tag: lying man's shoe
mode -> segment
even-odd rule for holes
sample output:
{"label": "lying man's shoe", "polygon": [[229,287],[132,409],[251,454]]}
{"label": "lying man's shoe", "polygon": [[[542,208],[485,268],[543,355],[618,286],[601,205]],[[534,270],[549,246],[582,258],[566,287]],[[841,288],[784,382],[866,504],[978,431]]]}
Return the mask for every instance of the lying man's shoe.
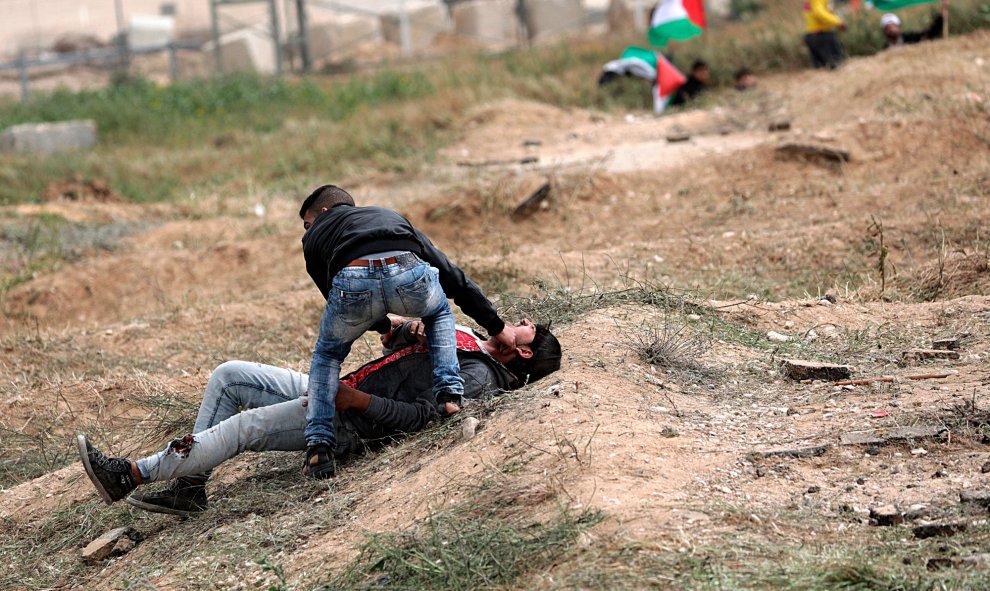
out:
{"label": "lying man's shoe", "polygon": [[80,434],[77,438],[78,451],[82,462],[88,476],[106,503],[110,504],[123,498],[136,488],[138,484],[132,471],[132,464],[128,459],[109,457],[93,447],[85,436]]}
{"label": "lying man's shoe", "polygon": [[327,479],[332,478],[335,474],[335,469],[334,460],[328,445],[320,444],[307,448],[303,471],[303,474],[312,478],[321,479]]}
{"label": "lying man's shoe", "polygon": [[134,506],[151,512],[171,514],[186,517],[193,513],[206,510],[208,506],[205,482],[184,478],[180,478],[170,481],[167,487],[159,491],[132,494],[125,501]]}

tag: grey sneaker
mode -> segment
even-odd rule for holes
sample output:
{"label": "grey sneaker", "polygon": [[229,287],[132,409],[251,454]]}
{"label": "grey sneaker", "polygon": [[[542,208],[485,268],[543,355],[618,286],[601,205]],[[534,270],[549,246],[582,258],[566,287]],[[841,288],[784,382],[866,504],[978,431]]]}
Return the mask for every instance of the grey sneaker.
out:
{"label": "grey sneaker", "polygon": [[136,488],[137,484],[131,471],[131,462],[124,458],[109,457],[93,447],[85,436],[80,434],[77,438],[78,451],[82,462],[88,476],[106,503],[110,504],[123,498]]}
{"label": "grey sneaker", "polygon": [[133,494],[127,498],[126,502],[136,507],[152,512],[169,514],[187,517],[192,513],[204,511],[208,508],[205,482],[184,478],[180,478],[171,481],[166,488],[159,491]]}

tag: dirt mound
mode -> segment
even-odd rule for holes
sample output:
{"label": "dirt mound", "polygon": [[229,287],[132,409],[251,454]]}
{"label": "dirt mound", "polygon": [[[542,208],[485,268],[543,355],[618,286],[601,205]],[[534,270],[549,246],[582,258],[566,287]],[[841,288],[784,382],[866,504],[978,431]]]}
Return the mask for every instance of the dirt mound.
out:
{"label": "dirt mound", "polygon": [[963,296],[987,294],[990,289],[990,259],[986,253],[972,253],[952,252],[943,259],[930,262],[920,267],[912,274],[898,275],[893,282],[899,291],[910,294],[919,301],[929,301],[955,299]]}
{"label": "dirt mound", "polygon": [[49,183],[42,193],[40,198],[44,202],[50,202],[63,200],[77,202],[95,201],[101,203],[125,201],[123,197],[112,190],[108,184],[102,181],[94,179],[83,179],[78,177],[72,180]]}

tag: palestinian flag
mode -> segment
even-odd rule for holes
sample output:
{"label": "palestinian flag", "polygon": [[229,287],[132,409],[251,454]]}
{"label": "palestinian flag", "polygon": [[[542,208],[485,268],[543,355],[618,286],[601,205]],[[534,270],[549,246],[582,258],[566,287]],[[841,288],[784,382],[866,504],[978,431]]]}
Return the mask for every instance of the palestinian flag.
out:
{"label": "palestinian flag", "polygon": [[662,113],[673,95],[686,81],[685,76],[673,65],[661,55],[657,56],[654,53],[656,61],[657,79],[653,89],[654,97],[654,112],[658,114]]}
{"label": "palestinian flag", "polygon": [[655,9],[651,17],[651,23],[647,36],[650,43],[656,47],[666,47],[670,40],[684,40],[692,38],[701,34],[706,25],[703,0],[662,0]]}
{"label": "palestinian flag", "polygon": [[623,75],[631,75],[653,82],[657,76],[657,56],[652,50],[631,46],[625,49],[619,59],[611,61],[603,66],[603,70],[616,76]]}
{"label": "palestinian flag", "polygon": [[899,9],[914,5],[932,3],[939,1],[937,0],[873,0],[867,4],[871,4],[875,9],[885,11],[890,11]]}

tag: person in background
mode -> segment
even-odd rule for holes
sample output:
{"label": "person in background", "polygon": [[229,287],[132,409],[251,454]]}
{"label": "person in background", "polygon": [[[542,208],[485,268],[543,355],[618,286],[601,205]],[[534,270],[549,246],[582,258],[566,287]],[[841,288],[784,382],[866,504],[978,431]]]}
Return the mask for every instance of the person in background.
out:
{"label": "person in background", "polygon": [[903,32],[901,28],[902,23],[900,18],[892,13],[884,14],[881,18],[881,25],[885,39],[884,50],[888,49],[935,39],[942,34],[945,12],[948,4],[943,3],[942,10],[933,17],[932,22],[927,30]]}
{"label": "person in background", "polygon": [[847,29],[843,20],[832,12],[827,0],[805,0],[803,10],[806,23],[806,32],[804,40],[809,51],[812,67],[818,69],[836,69],[844,59],[844,49],[835,31]]}
{"label": "person in background", "polygon": [[699,59],[693,63],[689,74],[685,83],[679,87],[670,101],[669,105],[674,106],[683,105],[707,91],[711,76],[709,65],[704,61]]}
{"label": "person in background", "polygon": [[755,83],[755,77],[752,71],[746,67],[741,67],[734,73],[734,87],[736,91],[743,92],[751,88]]}

